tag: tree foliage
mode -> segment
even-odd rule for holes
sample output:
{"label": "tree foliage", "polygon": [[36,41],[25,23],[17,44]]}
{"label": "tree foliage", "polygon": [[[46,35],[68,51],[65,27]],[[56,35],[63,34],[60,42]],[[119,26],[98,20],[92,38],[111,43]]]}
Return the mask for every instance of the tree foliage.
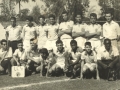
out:
{"label": "tree foliage", "polygon": [[37,5],[33,7],[31,14],[31,17],[32,15],[34,20],[37,24],[38,22],[38,18],[40,15],[40,9],[38,5]]}

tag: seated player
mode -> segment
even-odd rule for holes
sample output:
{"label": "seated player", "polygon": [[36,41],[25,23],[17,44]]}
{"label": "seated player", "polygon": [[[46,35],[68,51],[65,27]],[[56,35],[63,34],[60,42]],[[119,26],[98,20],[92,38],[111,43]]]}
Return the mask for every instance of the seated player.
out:
{"label": "seated player", "polygon": [[41,65],[35,69],[38,71],[40,71],[40,76],[42,77],[45,73],[47,78],[48,76],[48,71],[50,67],[52,60],[52,58],[49,54],[47,49],[46,48],[42,48],[40,51],[40,57]]}
{"label": "seated player", "polygon": [[99,80],[99,76],[96,60],[97,62],[97,57],[95,52],[92,50],[91,51],[92,47],[90,42],[86,42],[85,45],[85,50],[81,55],[81,61],[82,59],[81,65],[81,69],[80,78],[83,79],[83,74],[86,74],[84,73],[88,74],[87,71],[90,71],[90,73],[94,73],[96,70],[96,76],[97,80]]}
{"label": "seated player", "polygon": [[76,73],[79,69],[80,72],[80,66],[81,54],[83,50],[82,49],[82,48],[77,46],[77,41],[75,40],[71,40],[70,44],[71,46],[71,50],[70,48],[69,54],[70,60],[68,62],[68,72],[70,70],[71,71],[72,69],[72,74],[71,79],[75,78],[76,77]]}
{"label": "seated player", "polygon": [[23,48],[23,42],[21,41],[20,40],[17,44],[18,49],[16,49],[13,55],[13,58],[11,60],[11,65],[14,66],[23,66],[27,69],[25,70],[30,70],[28,69],[29,65],[28,63],[27,65],[27,54]]}
{"label": "seated player", "polygon": [[108,71],[109,69],[113,69],[117,70],[120,66],[119,59],[119,52],[117,48],[118,47],[116,47],[111,44],[111,40],[109,39],[105,39],[104,41],[104,45],[100,47],[99,52],[97,55],[98,68],[101,75],[100,76],[104,75],[103,76],[105,77],[102,77],[106,79],[108,75]]}
{"label": "seated player", "polygon": [[8,70],[8,74],[10,77],[11,73],[11,66],[10,61],[12,57],[13,52],[12,54],[12,48],[11,47],[7,47],[7,42],[4,38],[2,41],[1,39],[1,44],[2,48],[0,50],[0,71],[4,73],[6,73],[7,68]]}
{"label": "seated player", "polygon": [[30,39],[31,50],[28,52],[27,53],[27,58],[28,60],[27,64],[30,65],[29,68],[31,70],[32,74],[33,74],[37,73],[36,68],[39,67],[41,62],[40,61],[40,53],[38,52],[36,42],[35,44],[34,39]]}
{"label": "seated player", "polygon": [[66,64],[68,57],[68,53],[63,46],[63,42],[61,40],[57,40],[56,42],[57,50],[55,50],[53,51],[55,55],[54,54],[54,58],[56,61],[54,65],[52,65],[52,66],[49,70],[49,74],[51,74],[55,73],[55,75],[61,74],[63,73],[59,73],[62,69],[64,72],[66,65]]}

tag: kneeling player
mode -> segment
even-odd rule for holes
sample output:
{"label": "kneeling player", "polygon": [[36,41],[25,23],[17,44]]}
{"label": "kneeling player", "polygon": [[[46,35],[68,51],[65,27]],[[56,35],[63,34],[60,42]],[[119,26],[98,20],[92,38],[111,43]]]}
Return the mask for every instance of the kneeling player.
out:
{"label": "kneeling player", "polygon": [[48,74],[48,71],[50,67],[52,60],[52,58],[49,54],[47,49],[45,48],[44,48],[40,50],[40,55],[41,53],[40,57],[41,65],[35,69],[38,71],[40,71],[40,76],[42,77],[45,73],[47,78]]}
{"label": "kneeling player", "polygon": [[83,50],[81,50],[83,49],[77,46],[77,41],[75,40],[71,40],[71,43],[70,41],[71,48],[69,52],[69,56],[68,67],[67,66],[68,69],[66,73],[66,75],[68,71],[68,74],[71,70],[72,74],[71,79],[75,78],[76,76],[76,72],[79,71],[80,71],[80,66],[81,54]]}
{"label": "kneeling player", "polygon": [[92,50],[91,49],[92,47],[90,42],[86,42],[85,45],[85,51],[82,53],[81,58],[82,62],[81,63],[81,72],[80,76],[82,80],[83,78],[83,74],[86,73],[87,69],[88,71],[89,69],[92,74],[95,70],[96,72],[96,78],[99,79],[99,77],[97,65],[96,61],[97,61],[96,53]]}
{"label": "kneeling player", "polygon": [[24,66],[27,72],[28,70],[29,72],[28,66],[29,68],[29,64],[27,64],[27,54],[23,48],[23,44],[22,41],[19,41],[17,44],[18,49],[16,49],[13,55],[13,59],[12,57],[11,62],[12,66]]}
{"label": "kneeling player", "polygon": [[57,40],[56,42],[57,50],[53,51],[55,55],[54,56],[54,60],[55,58],[56,62],[49,70],[50,75],[51,73],[55,72],[56,75],[61,74],[59,73],[62,69],[64,72],[65,68],[65,67],[67,59],[68,54],[63,46],[63,42],[61,40]]}

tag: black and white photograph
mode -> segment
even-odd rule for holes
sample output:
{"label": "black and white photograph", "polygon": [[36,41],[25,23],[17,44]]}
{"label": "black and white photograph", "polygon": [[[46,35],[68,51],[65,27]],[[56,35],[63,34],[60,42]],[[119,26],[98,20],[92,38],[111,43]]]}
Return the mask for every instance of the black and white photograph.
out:
{"label": "black and white photograph", "polygon": [[0,90],[120,90],[120,0],[0,0]]}

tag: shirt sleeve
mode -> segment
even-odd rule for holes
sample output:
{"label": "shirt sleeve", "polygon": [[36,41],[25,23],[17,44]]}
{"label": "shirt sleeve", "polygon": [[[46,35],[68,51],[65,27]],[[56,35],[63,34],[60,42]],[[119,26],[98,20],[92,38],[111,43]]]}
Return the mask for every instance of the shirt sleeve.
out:
{"label": "shirt sleeve", "polygon": [[99,52],[97,54],[97,60],[101,60],[101,52],[99,48]]}
{"label": "shirt sleeve", "polygon": [[115,46],[113,50],[114,50],[114,56],[119,56],[119,52],[117,48]]}
{"label": "shirt sleeve", "polygon": [[94,53],[94,62],[97,62],[97,56],[95,52]]}
{"label": "shirt sleeve", "polygon": [[10,47],[8,51],[8,53],[7,57],[12,57],[13,53],[12,52],[12,48]]}
{"label": "shirt sleeve", "polygon": [[18,50],[17,48],[13,54],[14,56],[18,56]]}
{"label": "shirt sleeve", "polygon": [[107,36],[105,32],[105,24],[103,24],[103,33],[102,31],[103,37],[106,37]]}
{"label": "shirt sleeve", "polygon": [[101,25],[98,25],[98,29],[97,32],[102,32],[102,28]]}
{"label": "shirt sleeve", "polygon": [[81,55],[81,60],[85,60],[85,58],[84,51]]}
{"label": "shirt sleeve", "polygon": [[59,28],[60,31],[62,28],[62,23],[60,23]]}
{"label": "shirt sleeve", "polygon": [[27,52],[24,51],[24,52],[21,57],[22,60],[26,60],[27,58]]}
{"label": "shirt sleeve", "polygon": [[120,35],[120,28],[117,22],[116,26],[116,30],[118,35]]}

